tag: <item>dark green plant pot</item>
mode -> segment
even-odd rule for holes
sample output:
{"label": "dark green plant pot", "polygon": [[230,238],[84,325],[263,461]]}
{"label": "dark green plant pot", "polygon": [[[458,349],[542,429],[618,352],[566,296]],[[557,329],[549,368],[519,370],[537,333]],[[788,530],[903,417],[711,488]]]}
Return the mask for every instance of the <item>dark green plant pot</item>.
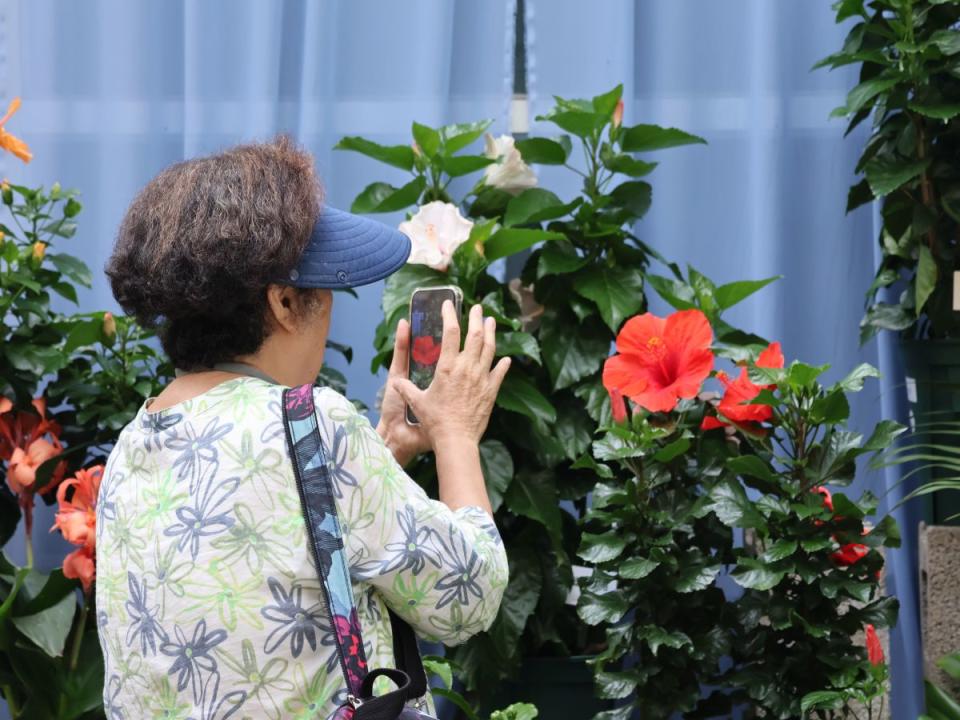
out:
{"label": "dark green plant pot", "polygon": [[[960,420],[960,340],[902,340],[900,344],[907,381],[907,394],[914,421],[920,424],[931,421]],[[960,514],[960,491],[945,491],[926,496],[925,520],[931,524],[946,524],[946,518]],[[918,438],[923,442],[956,446],[960,438],[956,435],[939,436],[929,434]],[[937,471],[925,471],[917,474],[921,483],[939,478]],[[960,520],[954,520],[949,524],[960,524]]]}
{"label": "dark green plant pot", "polygon": [[526,702],[534,704],[539,710],[538,718],[545,720],[560,718],[567,720],[589,720],[595,713],[611,708],[611,702],[595,698],[592,667],[586,664],[590,656],[576,656],[567,658],[525,658],[521,668],[514,680],[504,683],[498,693],[484,703],[484,711],[488,713],[495,709],[501,709],[513,703]]}

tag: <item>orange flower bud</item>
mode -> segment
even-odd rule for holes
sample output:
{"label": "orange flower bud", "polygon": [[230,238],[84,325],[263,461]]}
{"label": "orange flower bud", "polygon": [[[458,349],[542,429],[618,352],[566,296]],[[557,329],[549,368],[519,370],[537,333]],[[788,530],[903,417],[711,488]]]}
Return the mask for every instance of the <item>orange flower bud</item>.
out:
{"label": "orange flower bud", "polygon": [[621,126],[623,117],[624,109],[624,102],[622,97],[618,102],[613,112],[612,117],[612,124],[614,128],[618,128]]}
{"label": "orange flower bud", "polygon": [[46,250],[46,244],[38,241],[33,244],[32,249],[32,257],[39,262],[43,260]]}
{"label": "orange flower bud", "polygon": [[102,332],[106,340],[112,341],[116,334],[116,321],[112,313],[106,312],[103,317]]}

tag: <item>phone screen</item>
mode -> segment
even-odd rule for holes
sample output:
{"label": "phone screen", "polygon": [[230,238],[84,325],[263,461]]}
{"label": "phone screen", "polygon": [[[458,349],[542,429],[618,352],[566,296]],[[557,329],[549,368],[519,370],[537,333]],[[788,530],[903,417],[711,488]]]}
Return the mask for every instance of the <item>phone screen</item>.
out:
{"label": "phone screen", "polygon": [[[459,295],[455,288],[449,287],[416,289],[411,297],[410,312],[411,340],[409,362],[409,378],[420,389],[428,388],[434,376],[436,365],[440,355],[443,325],[441,309],[444,301],[449,300],[453,302],[459,316],[460,306]],[[407,406],[407,421],[416,425],[419,421]]]}

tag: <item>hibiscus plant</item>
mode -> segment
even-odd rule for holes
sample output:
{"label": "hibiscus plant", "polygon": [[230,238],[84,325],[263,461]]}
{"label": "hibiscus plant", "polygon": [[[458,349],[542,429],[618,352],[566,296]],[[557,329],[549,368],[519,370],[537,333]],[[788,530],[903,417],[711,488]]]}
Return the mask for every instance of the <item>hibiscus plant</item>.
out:
{"label": "hibiscus plant", "polygon": [[[868,308],[861,324],[861,341],[865,341],[881,330],[903,331],[911,337],[960,338],[960,314],[954,310],[955,286],[960,268],[960,171],[955,160],[960,119],[960,85],[957,81],[960,56],[960,5],[939,0],[846,0],[834,4],[837,22],[851,23],[842,49],[819,62],[816,67],[860,66],[858,84],[850,90],[845,103],[832,114],[850,118],[847,133],[872,116],[872,130],[855,170],[862,176],[849,191],[847,211],[877,199],[882,202],[879,242],[882,258],[868,293]],[[891,303],[878,296],[881,289],[895,286],[899,291]]]}
{"label": "hibiscus plant", "polygon": [[[1,182],[0,195],[5,215],[0,223],[0,478],[0,543],[5,546],[22,524],[26,558],[21,568],[5,552],[0,558],[0,690],[13,718],[72,718],[101,716],[102,663],[94,620],[89,612],[91,587],[95,572],[93,519],[100,464],[117,432],[169,372],[150,343],[151,336],[124,318],[114,318],[110,313],[68,314],[62,310],[78,303],[78,287],[90,287],[91,271],[78,258],[58,250],[76,234],[76,218],[82,208],[76,192],[54,185],[48,190]],[[54,528],[79,547],[65,558],[63,568],[47,573],[34,566],[33,543],[35,497],[61,504]],[[27,162],[32,156],[24,142],[0,128],[0,145]]]}
{"label": "hibiscus plant", "polygon": [[[878,500],[869,490],[854,498],[835,490],[853,482],[858,457],[885,449],[902,429],[897,423],[882,421],[868,439],[846,428],[849,412],[848,393],[857,392],[876,371],[862,364],[839,382],[824,386],[818,380],[828,367],[785,362],[779,344],[728,330],[717,310],[757,289],[758,284],[741,284],[733,295],[691,271],[689,277],[653,280],[677,311],[664,319],[648,313],[630,318],[617,336],[617,353],[604,363],[603,382],[611,397],[611,413],[603,419],[589,462],[604,482],[597,486],[586,518],[580,554],[594,569],[583,581],[578,610],[585,623],[606,629],[607,646],[595,661],[597,688],[602,697],[623,701],[603,718],[628,718],[639,707],[645,718],[728,716],[739,705],[765,717],[878,717],[888,675],[876,631],[896,622],[897,601],[883,593],[879,582],[884,561],[881,548],[899,546],[898,526],[889,515],[870,525]],[[721,361],[740,365],[735,378],[715,366]]]}
{"label": "hibiscus plant", "polygon": [[[675,128],[623,124],[622,86],[588,100],[556,99],[555,107],[538,119],[558,127],[558,137],[486,137],[482,152],[470,151],[488,129],[490,121],[430,128],[414,122],[412,145],[383,146],[359,137],[343,137],[336,148],[359,152],[394,167],[408,178],[393,185],[376,181],[361,192],[351,208],[357,212],[413,211],[401,228],[413,238],[411,262],[387,281],[383,299],[384,320],[376,332],[374,369],[388,365],[396,322],[407,314],[411,291],[418,286],[456,284],[462,289],[466,306],[478,303],[498,321],[498,354],[514,356],[514,364],[499,396],[481,452],[487,486],[510,560],[510,582],[493,628],[452,652],[468,689],[489,689],[517,671],[524,656],[581,654],[603,637],[579,621],[570,601],[579,536],[578,515],[586,510],[586,499],[597,479],[583,459],[590,446],[592,427],[610,412],[599,369],[623,320],[645,309],[644,275],[656,253],[635,234],[633,227],[650,206],[652,191],[645,179],[658,163],[638,158],[637,154],[705,141]],[[538,184],[533,164],[563,166],[583,180],[579,194],[565,199]],[[436,482],[432,459],[424,457],[408,470],[426,486]],[[523,267],[519,278],[503,277],[503,264],[494,261],[519,254]]]}

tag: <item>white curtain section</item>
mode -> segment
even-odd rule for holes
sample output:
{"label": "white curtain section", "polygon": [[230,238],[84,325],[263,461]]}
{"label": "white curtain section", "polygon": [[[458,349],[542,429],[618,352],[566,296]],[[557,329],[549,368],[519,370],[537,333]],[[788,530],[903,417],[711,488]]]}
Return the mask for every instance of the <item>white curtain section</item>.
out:
{"label": "white curtain section", "polygon": [[[20,94],[25,102],[9,129],[29,142],[36,159],[26,168],[7,154],[0,158],[0,175],[25,184],[61,182],[84,193],[79,233],[63,249],[82,257],[95,271],[95,287],[81,296],[82,309],[116,308],[101,272],[123,213],[136,191],[167,164],[241,142],[289,132],[315,154],[330,204],[344,208],[370,181],[401,181],[403,172],[331,147],[343,135],[362,135],[383,143],[409,143],[412,120],[434,125],[492,117],[495,132],[506,132],[512,87],[513,0],[175,0],[132,2],[128,0],[0,0],[0,102]],[[528,85],[532,134],[555,134],[555,127],[532,119],[552,105],[552,96],[589,97],[624,82],[625,124],[653,122],[697,133],[710,144],[657,152],[652,209],[636,231],[670,260],[691,264],[718,282],[780,275],[784,278],[731,313],[730,321],[783,343],[787,358],[834,365],[827,378],[837,378],[862,360],[880,365],[886,380],[869,385],[853,402],[853,425],[866,432],[880,417],[900,414],[902,389],[896,354],[888,341],[858,347],[858,324],[873,273],[876,227],[869,207],[846,216],[846,194],[867,128],[844,139],[845,122],[827,117],[856,82],[856,68],[810,72],[815,61],[840,48],[848,26],[836,27],[828,0],[526,0]],[[901,621],[893,633],[894,717],[917,717],[921,668],[916,615],[915,515],[899,510],[905,548],[890,555],[891,582],[902,603]],[[357,300],[338,295],[331,337],[354,347],[355,360],[346,370],[352,396],[373,405],[381,379],[368,373],[382,285],[362,289]],[[576,176],[561,168],[540,168],[541,183],[568,199],[577,191]],[[883,497],[896,478],[866,473],[860,483]],[[40,561],[53,565],[63,554],[39,548]]]}

